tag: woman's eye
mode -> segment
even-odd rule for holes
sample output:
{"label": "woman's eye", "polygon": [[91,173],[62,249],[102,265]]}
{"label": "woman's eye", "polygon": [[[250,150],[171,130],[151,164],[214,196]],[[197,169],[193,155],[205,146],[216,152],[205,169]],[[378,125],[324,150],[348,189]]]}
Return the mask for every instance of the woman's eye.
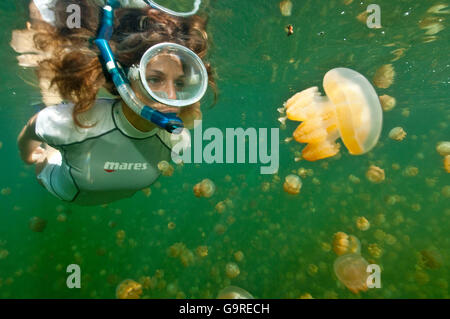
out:
{"label": "woman's eye", "polygon": [[160,79],[162,78],[156,77],[149,77],[148,79],[147,77],[147,82],[153,85],[160,84],[162,80]]}
{"label": "woman's eye", "polygon": [[175,86],[178,88],[184,88],[185,84],[183,80],[178,80],[176,81],[175,82]]}

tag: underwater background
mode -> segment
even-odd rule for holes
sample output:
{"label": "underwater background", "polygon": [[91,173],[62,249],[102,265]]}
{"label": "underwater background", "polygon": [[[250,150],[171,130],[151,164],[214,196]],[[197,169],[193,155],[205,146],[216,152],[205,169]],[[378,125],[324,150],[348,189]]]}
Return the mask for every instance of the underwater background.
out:
{"label": "underwater background", "polygon": [[[82,207],[59,201],[37,184],[33,167],[24,165],[20,159],[16,143],[19,132],[36,110],[30,105],[41,101],[34,70],[18,67],[15,53],[9,45],[12,29],[23,29],[28,18],[28,0],[5,0],[0,2],[1,113],[0,158],[0,298],[115,298],[117,286],[127,278],[142,284],[142,298],[216,298],[220,290],[231,285],[243,288],[258,298],[449,298],[450,206],[450,178],[444,167],[444,158],[435,150],[439,141],[450,141],[450,59],[449,8],[444,1],[412,1],[292,0],[292,15],[282,16],[279,0],[251,0],[203,1],[201,11],[209,17],[208,31],[211,41],[209,59],[215,70],[219,96],[216,104],[211,108],[212,92],[203,103],[203,128],[280,128],[279,170],[275,175],[260,175],[260,164],[173,164],[175,171],[172,176],[163,176],[145,192],[138,192],[131,198],[98,207]],[[368,154],[352,157],[343,146],[338,156],[316,162],[296,161],[304,145],[284,139],[291,136],[299,122],[280,123],[278,109],[294,93],[315,85],[323,93],[322,80],[325,73],[336,66],[357,70],[371,81],[379,67],[390,63],[395,71],[394,82],[387,88],[376,88],[377,94],[395,97],[396,107],[383,113],[383,127],[378,144]],[[333,240],[337,231],[355,236],[361,244],[361,255],[369,262],[381,266],[381,288],[353,294],[337,279],[333,267],[336,257]],[[382,29],[371,29],[358,17],[372,2],[380,5]],[[207,177],[215,183],[216,191],[211,198],[196,198],[193,193],[193,186]],[[81,289],[68,289],[66,267],[77,263],[81,268]],[[290,195],[283,190],[284,178],[290,174],[298,174],[302,180],[300,195]],[[384,170],[385,179],[378,183],[369,182],[366,173],[372,164]],[[191,8],[192,1],[159,1],[174,9]],[[407,134],[401,142],[389,138],[389,131],[401,126]],[[357,217],[365,217],[371,226],[365,232],[356,226]],[[288,37],[284,28],[292,24],[294,33]],[[439,11],[429,9],[440,4],[445,6]]]}

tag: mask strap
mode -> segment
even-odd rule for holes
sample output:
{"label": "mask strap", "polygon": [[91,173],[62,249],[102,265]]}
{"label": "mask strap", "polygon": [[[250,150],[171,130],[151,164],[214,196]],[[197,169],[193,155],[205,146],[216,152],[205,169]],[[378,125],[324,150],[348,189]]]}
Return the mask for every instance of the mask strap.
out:
{"label": "mask strap", "polygon": [[158,4],[152,0],[144,0],[145,2],[153,8],[157,9],[171,15],[179,17],[187,17],[196,14],[199,9],[201,2],[201,0],[195,0],[194,4],[194,8],[192,11],[188,12],[179,12],[173,11],[162,6]]}

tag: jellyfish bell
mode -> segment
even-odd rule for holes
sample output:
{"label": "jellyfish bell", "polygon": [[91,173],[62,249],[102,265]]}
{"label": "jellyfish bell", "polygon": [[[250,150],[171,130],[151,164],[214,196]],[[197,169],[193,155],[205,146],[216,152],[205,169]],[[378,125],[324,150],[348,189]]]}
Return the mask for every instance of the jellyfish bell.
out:
{"label": "jellyfish bell", "polygon": [[401,141],[405,138],[407,134],[406,133],[402,127],[394,127],[389,133],[389,138],[396,141]]}
{"label": "jellyfish bell", "polygon": [[380,183],[384,181],[385,179],[385,173],[383,169],[374,165],[371,165],[367,171],[366,173],[366,177],[370,182],[375,183]]}
{"label": "jellyfish bell", "polygon": [[359,230],[364,231],[368,230],[370,228],[370,224],[368,220],[364,217],[358,217],[356,221],[356,225]]}
{"label": "jellyfish bell", "polygon": [[131,279],[126,279],[119,284],[116,289],[116,298],[119,299],[139,299],[143,291],[142,290],[142,285],[139,283]]}
{"label": "jellyfish bell", "polygon": [[236,286],[228,286],[220,291],[218,294],[217,299],[254,299],[254,298],[250,293],[243,289]]}
{"label": "jellyfish bell", "polygon": [[442,156],[445,156],[450,155],[450,141],[441,141],[436,145],[436,149],[438,153]]}
{"label": "jellyfish bell", "polygon": [[43,232],[45,229],[47,225],[47,221],[46,220],[36,216],[33,216],[29,221],[29,227],[32,231],[37,232]]}
{"label": "jellyfish bell", "polygon": [[338,232],[334,234],[333,243],[333,249],[335,253],[339,256],[352,253],[353,254],[360,254],[361,249],[361,245],[359,239],[356,237],[352,235],[347,235],[346,233],[342,232]]}
{"label": "jellyfish bell", "polygon": [[289,0],[284,0],[279,3],[281,14],[284,16],[291,16],[292,10],[292,6],[293,6],[291,1]]}
{"label": "jellyfish bell", "polygon": [[295,195],[300,193],[300,191],[302,184],[300,177],[296,175],[292,174],[291,174],[287,176],[286,175],[285,181],[283,185],[283,188],[287,193]]}
{"label": "jellyfish bell", "polygon": [[347,254],[337,258],[334,263],[334,270],[336,275],[340,282],[344,284],[350,291],[356,294],[360,291],[367,291],[367,280],[368,276],[367,269],[368,263],[361,255],[357,254]]}
{"label": "jellyfish bell", "polygon": [[161,172],[163,176],[172,176],[172,175],[174,171],[173,165],[172,167],[167,161],[163,160],[164,161],[160,161],[157,165],[158,168]]}
{"label": "jellyfish bell", "polygon": [[359,155],[369,152],[376,144],[380,135],[382,124],[382,110],[379,99],[373,87],[365,77],[356,71],[345,68],[335,68],[326,73],[323,80],[323,86],[327,96],[322,96],[316,87],[312,87],[296,94],[285,103],[287,117],[291,120],[302,122],[293,133],[294,139],[299,142],[308,144],[302,151],[303,158],[307,160],[312,161],[334,156],[339,152],[340,145],[334,142],[340,137],[345,146],[352,155]]}
{"label": "jellyfish bell", "polygon": [[216,188],[214,182],[209,179],[205,179],[198,183],[196,184],[193,189],[194,195],[197,197],[204,197],[208,198],[212,196],[214,193]]}
{"label": "jellyfish bell", "polygon": [[236,277],[239,276],[240,272],[239,266],[235,263],[234,262],[230,262],[226,264],[225,270],[227,277],[231,279]]}

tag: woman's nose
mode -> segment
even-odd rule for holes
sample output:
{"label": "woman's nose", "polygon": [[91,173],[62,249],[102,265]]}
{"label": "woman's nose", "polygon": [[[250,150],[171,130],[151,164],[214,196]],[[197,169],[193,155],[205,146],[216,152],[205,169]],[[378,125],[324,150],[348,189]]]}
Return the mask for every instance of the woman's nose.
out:
{"label": "woman's nose", "polygon": [[167,83],[166,90],[165,90],[167,94],[169,100],[170,99],[177,99],[175,85],[173,81],[171,81]]}

